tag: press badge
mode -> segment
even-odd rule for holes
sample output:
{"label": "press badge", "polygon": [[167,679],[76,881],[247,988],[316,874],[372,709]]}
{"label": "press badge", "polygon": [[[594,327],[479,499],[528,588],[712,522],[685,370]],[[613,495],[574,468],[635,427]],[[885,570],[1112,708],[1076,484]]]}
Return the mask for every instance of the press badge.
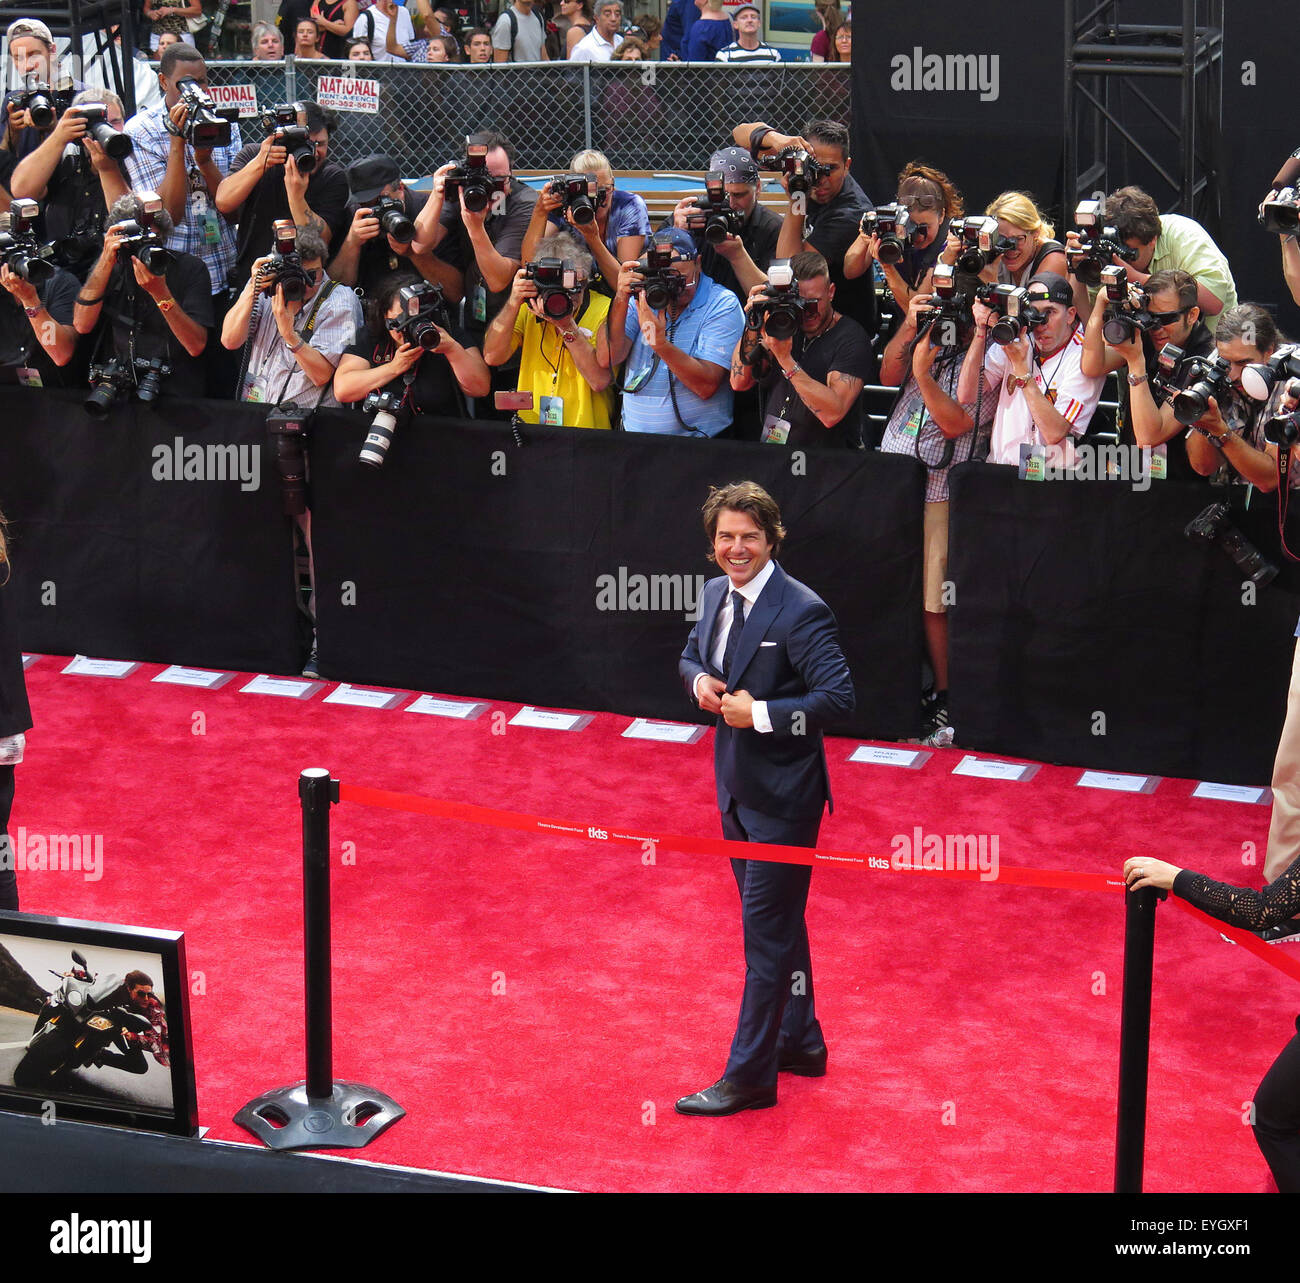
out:
{"label": "press badge", "polygon": [[761,437],[762,443],[787,444],[791,424],[782,418],[770,414],[766,416]]}
{"label": "press badge", "polygon": [[909,417],[902,429],[904,434],[914,439],[918,438],[920,429],[924,415],[924,411],[921,407],[917,407]]}
{"label": "press badge", "polygon": [[1019,450],[1019,476],[1021,480],[1040,481],[1045,480],[1045,448],[1042,444],[1030,443],[1021,443]]}
{"label": "press badge", "polygon": [[563,397],[544,395],[539,398],[539,424],[549,426],[564,426],[564,404]]}
{"label": "press badge", "polygon": [[17,372],[17,380],[20,385],[31,388],[42,388],[43,384],[39,370],[31,367],[18,367]]}
{"label": "press badge", "polygon": [[1146,467],[1150,478],[1162,480],[1167,478],[1168,474],[1167,451],[1167,444],[1163,443],[1155,447],[1144,451]]}
{"label": "press badge", "polygon": [[471,310],[475,321],[486,323],[487,317],[487,294],[484,284],[480,281],[474,288],[471,299]]}
{"label": "press badge", "polygon": [[624,381],[624,393],[636,393],[647,383],[653,370],[653,365],[647,365],[637,371]]}

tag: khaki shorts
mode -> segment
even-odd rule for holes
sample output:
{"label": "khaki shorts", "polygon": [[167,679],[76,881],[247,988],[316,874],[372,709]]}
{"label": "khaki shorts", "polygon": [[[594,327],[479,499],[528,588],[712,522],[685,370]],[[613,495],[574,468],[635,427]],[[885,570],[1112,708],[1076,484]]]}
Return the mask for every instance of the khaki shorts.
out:
{"label": "khaki shorts", "polygon": [[925,502],[924,509],[923,559],[924,565],[923,582],[924,608],[928,613],[946,613],[947,607],[943,600],[944,586],[947,576],[948,532],[948,501]]}

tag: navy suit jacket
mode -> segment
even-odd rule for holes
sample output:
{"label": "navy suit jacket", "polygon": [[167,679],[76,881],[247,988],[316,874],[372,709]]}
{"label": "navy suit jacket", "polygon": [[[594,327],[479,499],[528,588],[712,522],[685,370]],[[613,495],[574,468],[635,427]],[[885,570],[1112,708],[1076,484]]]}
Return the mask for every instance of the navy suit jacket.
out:
{"label": "navy suit jacket", "polygon": [[720,608],[731,587],[726,575],[707,582],[700,596],[700,615],[678,664],[691,702],[695,705],[694,682],[701,671],[726,680],[729,691],[747,690],[755,700],[767,701],[773,732],[731,727],[719,715],[715,735],[715,770],[719,810],[727,811],[732,800],[764,814],[792,820],[818,817],[831,797],[823,743],[823,725],[853,710],[856,694],[839,642],[834,614],[817,595],[774,563],[773,572],[748,614],[730,674],[722,674],[709,662]]}

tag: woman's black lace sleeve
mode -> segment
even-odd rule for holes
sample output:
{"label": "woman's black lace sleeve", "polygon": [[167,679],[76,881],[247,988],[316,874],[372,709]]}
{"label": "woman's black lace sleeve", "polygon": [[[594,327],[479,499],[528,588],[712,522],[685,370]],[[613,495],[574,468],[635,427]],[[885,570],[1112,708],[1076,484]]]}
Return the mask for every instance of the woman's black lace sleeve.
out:
{"label": "woman's black lace sleeve", "polygon": [[1217,919],[1245,929],[1258,930],[1286,921],[1300,914],[1300,859],[1297,859],[1273,882],[1260,892],[1213,880],[1203,875],[1186,870],[1180,871],[1174,882],[1173,891],[1186,901]]}

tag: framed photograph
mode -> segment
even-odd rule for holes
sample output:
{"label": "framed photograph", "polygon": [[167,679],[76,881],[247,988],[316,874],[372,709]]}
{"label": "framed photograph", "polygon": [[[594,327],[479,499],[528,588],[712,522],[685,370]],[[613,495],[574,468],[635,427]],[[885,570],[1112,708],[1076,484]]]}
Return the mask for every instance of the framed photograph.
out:
{"label": "framed photograph", "polygon": [[0,911],[0,1109],[190,1136],[198,1133],[183,933]]}

